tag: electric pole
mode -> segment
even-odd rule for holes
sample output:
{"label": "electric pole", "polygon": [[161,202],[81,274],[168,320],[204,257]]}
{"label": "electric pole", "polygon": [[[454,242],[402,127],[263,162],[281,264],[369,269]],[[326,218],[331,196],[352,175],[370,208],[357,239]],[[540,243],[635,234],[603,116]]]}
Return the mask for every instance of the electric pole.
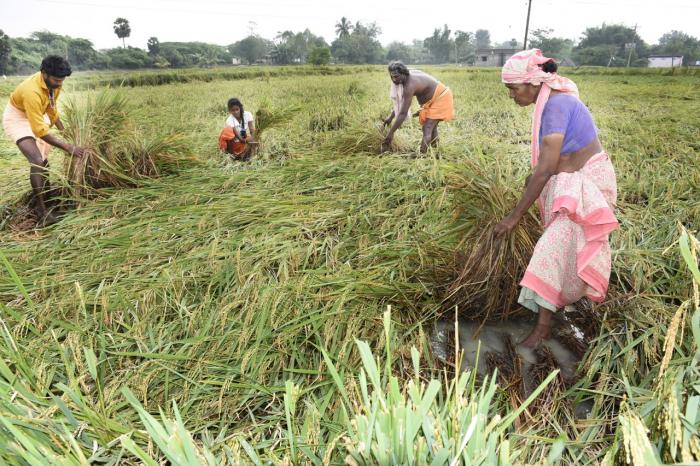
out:
{"label": "electric pole", "polygon": [[631,44],[626,44],[627,47],[628,45],[629,50],[627,63],[626,67],[629,68],[630,66],[632,52],[636,47],[636,38],[637,24],[635,24],[634,29],[634,33],[633,40]]}
{"label": "electric pole", "polygon": [[530,16],[532,0],[528,0],[528,7],[526,23],[525,34],[523,45],[523,49],[525,50],[527,49],[528,33]]}
{"label": "electric pole", "polygon": [[258,25],[255,21],[250,20],[249,22],[248,20],[248,26],[249,34],[250,36],[254,36]]}

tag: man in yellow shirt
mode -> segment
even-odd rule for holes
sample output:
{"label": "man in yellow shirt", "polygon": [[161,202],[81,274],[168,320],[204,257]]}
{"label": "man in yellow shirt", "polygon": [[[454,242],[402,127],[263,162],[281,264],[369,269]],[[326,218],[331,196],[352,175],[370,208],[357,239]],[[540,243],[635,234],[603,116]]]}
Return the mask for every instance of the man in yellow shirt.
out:
{"label": "man in yellow shirt", "polygon": [[59,220],[47,207],[46,196],[48,181],[48,155],[52,146],[57,147],[72,155],[83,156],[83,149],[62,140],[49,132],[52,125],[62,132],[64,127],[58,115],[56,104],[63,82],[72,72],[70,65],[63,57],[51,55],[42,60],[40,71],[23,81],[12,93],[3,115],[2,125],[5,133],[17,146],[30,163],[30,181],[35,198],[39,227],[47,226]]}

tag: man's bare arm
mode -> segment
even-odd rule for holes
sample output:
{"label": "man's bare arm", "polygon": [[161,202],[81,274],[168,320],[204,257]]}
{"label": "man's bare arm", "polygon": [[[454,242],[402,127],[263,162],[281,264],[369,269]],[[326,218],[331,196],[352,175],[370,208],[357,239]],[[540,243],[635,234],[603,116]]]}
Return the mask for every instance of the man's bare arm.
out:
{"label": "man's bare arm", "polygon": [[392,109],[392,111],[388,118],[387,117],[384,121],[383,119],[383,123],[385,127],[391,124],[395,116],[395,110]]}
{"label": "man's bare arm", "polygon": [[75,155],[81,157],[84,151],[81,147],[74,145],[62,140],[55,136],[49,133],[42,137],[41,139],[51,145],[59,148],[72,155]]}

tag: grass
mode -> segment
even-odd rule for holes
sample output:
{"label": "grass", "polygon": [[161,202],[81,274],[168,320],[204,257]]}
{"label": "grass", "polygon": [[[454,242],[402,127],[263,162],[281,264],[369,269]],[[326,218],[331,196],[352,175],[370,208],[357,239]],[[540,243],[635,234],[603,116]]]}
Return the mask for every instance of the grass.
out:
{"label": "grass", "polygon": [[[457,110],[455,122],[442,126],[438,157],[375,156],[329,149],[337,139],[357,137],[355,129],[389,111],[388,80],[383,72],[303,78],[294,75],[236,81],[236,93],[250,110],[299,108],[285,123],[266,129],[264,147],[250,164],[225,163],[215,147],[232,84],[218,80],[136,87],[126,92],[130,117],[145,134],[180,133],[198,161],[132,187],[102,189],[100,197],[84,202],[51,230],[22,232],[3,230],[0,239],[0,458],[11,464],[40,464],[46,457],[65,464],[156,464],[167,460],[182,464],[340,464],[348,457],[359,464],[378,463],[380,435],[397,435],[391,409],[402,409],[413,420],[428,406],[443,447],[473,452],[495,452],[503,464],[622,464],[686,463],[698,460],[698,290],[688,266],[697,247],[691,235],[700,226],[696,134],[700,124],[697,76],[576,76],[584,101],[590,106],[618,174],[620,231],[613,235],[613,271],[610,299],[592,310],[601,322],[587,329],[592,342],[581,364],[579,380],[565,387],[556,378],[542,387],[549,403],[545,409],[516,411],[509,390],[467,375],[448,379],[431,356],[429,337],[434,319],[452,311],[441,302],[461,239],[480,237],[485,209],[506,210],[523,184],[528,164],[529,111],[510,103],[494,72],[436,68],[429,70],[455,91]],[[9,181],[0,186],[2,205],[16,200],[27,190],[26,165],[5,141],[0,146],[0,169]],[[343,124],[320,131],[309,128],[318,109],[329,109],[326,121],[343,114]],[[425,449],[431,429],[421,424],[411,451],[404,443],[404,454],[434,454]],[[413,148],[420,142],[419,128],[411,124],[397,133]],[[589,418],[577,418],[574,407],[583,400],[593,402]],[[66,92],[84,103],[90,93]],[[370,439],[359,452],[358,437]]]}

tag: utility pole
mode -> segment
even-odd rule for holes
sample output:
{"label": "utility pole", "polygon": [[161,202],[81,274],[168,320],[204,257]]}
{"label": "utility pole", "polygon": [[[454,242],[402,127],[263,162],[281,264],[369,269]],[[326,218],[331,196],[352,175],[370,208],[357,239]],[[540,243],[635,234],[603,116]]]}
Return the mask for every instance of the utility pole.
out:
{"label": "utility pole", "polygon": [[252,21],[248,21],[248,25],[249,35],[251,36],[255,35],[256,30],[258,25],[257,24],[256,22],[251,20]]}
{"label": "utility pole", "polygon": [[530,16],[532,0],[528,0],[528,7],[526,23],[525,33],[523,45],[523,49],[525,50],[527,49],[528,33]]}
{"label": "utility pole", "polygon": [[[627,63],[626,67],[628,68],[630,67],[632,51],[636,48],[636,41],[634,36],[633,38],[633,42],[630,44],[625,44],[628,46],[629,50]],[[637,26],[638,28],[637,24],[635,24],[634,29],[634,34],[636,37]]]}

